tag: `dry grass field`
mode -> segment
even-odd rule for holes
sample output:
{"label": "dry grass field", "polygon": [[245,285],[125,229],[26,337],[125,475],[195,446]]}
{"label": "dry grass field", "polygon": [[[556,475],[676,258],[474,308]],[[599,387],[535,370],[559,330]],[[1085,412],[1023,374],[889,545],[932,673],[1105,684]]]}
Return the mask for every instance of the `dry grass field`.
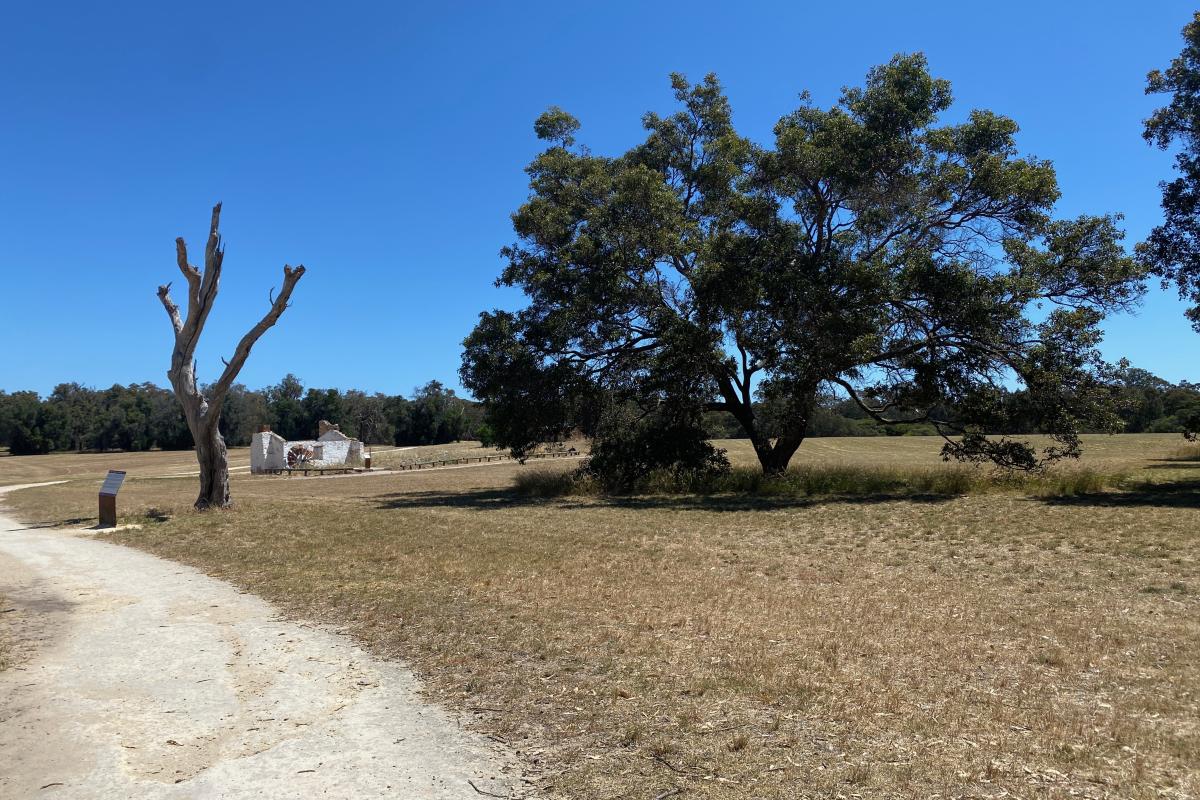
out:
{"label": "dry grass field", "polygon": [[373,456],[373,467],[389,468],[404,464],[425,463],[437,460],[447,460],[469,456],[492,455],[500,454],[502,452],[483,447],[477,442],[468,441],[446,444],[396,448],[377,447]]}
{"label": "dry grass field", "polygon": [[[58,454],[34,456],[0,456],[0,486],[59,480],[102,480],[109,469],[127,470],[127,480],[154,476],[198,474],[195,453],[190,451],[155,451],[151,452]],[[249,471],[249,448],[231,448],[229,452],[229,465],[233,474]]]}
{"label": "dry grass field", "polygon": [[[273,600],[292,615],[339,625],[382,654],[407,660],[423,676],[429,695],[520,752],[535,771],[540,796],[597,798],[716,797],[1042,797],[1185,798],[1200,792],[1200,459],[1175,436],[1088,437],[1084,466],[1127,475],[1123,488],[1067,497],[1035,496],[1016,490],[959,496],[665,497],[530,499],[510,490],[515,477],[530,470],[569,469],[573,464],[497,465],[384,475],[301,479],[234,475],[235,509],[201,515],[190,512],[194,479],[148,479],[157,456],[167,473],[187,465],[178,454],[30,459],[0,459],[0,484],[70,477],[66,484],[16,492],[7,501],[33,525],[87,524],[94,520],[97,477],[110,466],[132,471],[120,498],[120,511],[144,527],[111,534],[111,539],[192,564]],[[813,439],[802,445],[796,463],[940,468],[935,438]],[[726,443],[736,463],[752,457],[740,442]]]}

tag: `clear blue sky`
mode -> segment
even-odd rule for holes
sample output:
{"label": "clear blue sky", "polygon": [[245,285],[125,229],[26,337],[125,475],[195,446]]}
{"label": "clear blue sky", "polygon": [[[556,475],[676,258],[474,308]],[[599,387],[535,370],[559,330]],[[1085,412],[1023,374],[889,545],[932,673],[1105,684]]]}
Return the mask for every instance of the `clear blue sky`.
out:
{"label": "clear blue sky", "polygon": [[[173,263],[173,238],[183,234],[200,257],[210,206],[222,199],[227,250],[222,292],[199,353],[201,376],[211,381],[242,332],[262,313],[284,262],[307,264],[293,307],[255,349],[241,379],[256,388],[294,371],[308,385],[403,393],[432,378],[456,387],[461,342],[482,308],[519,305],[519,295],[494,288],[499,248],[513,240],[508,216],[527,195],[523,168],[538,148],[531,122],[549,104],[559,104],[583,120],[581,139],[598,152],[616,153],[637,141],[643,111],[672,109],[667,73],[718,74],[728,90],[740,130],[762,140],[805,88],[823,105],[897,51],[925,51],[935,73],[953,82],[957,116],[983,106],[1017,119],[1022,149],[1055,162],[1064,194],[1059,215],[1124,211],[1131,245],[1159,220],[1157,181],[1170,175],[1170,158],[1142,143],[1141,122],[1158,101],[1143,95],[1145,73],[1176,55],[1193,6],[1187,3],[1042,3],[1033,3],[425,3],[421,4],[9,3],[0,35],[0,269],[0,389],[47,391],[63,380],[99,386],[150,380],[163,385],[169,355],[168,322],[154,292],[159,283],[180,278]],[[1173,294],[1153,290],[1139,316],[1111,320],[1104,350],[1172,380],[1200,380],[1195,355],[1200,347]]]}

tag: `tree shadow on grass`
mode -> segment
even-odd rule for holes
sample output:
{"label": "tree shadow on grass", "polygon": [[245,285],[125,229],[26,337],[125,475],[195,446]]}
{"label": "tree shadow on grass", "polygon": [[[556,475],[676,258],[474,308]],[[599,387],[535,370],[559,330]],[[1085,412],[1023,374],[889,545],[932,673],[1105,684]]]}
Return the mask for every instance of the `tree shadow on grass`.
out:
{"label": "tree shadow on grass", "polygon": [[1196,459],[1188,458],[1184,459],[1154,459],[1152,463],[1146,465],[1145,469],[1185,470],[1200,469],[1200,459]]}
{"label": "tree shadow on grass", "polygon": [[534,497],[503,489],[483,489],[463,492],[409,492],[361,498],[376,502],[378,509],[404,509],[453,508],[459,509],[490,510],[551,505],[562,510],[609,508],[632,510],[683,510],[721,512],[764,511],[805,508],[837,504],[868,505],[897,502],[936,504],[956,499],[955,495],[887,493],[795,497],[777,496],[733,495],[606,496],[598,497],[563,496],[559,497]]}
{"label": "tree shadow on grass", "polygon": [[1200,478],[1159,483],[1148,483],[1126,490],[1082,494],[1071,496],[1041,498],[1048,505],[1064,507],[1105,507],[1116,508],[1127,507],[1200,508]]}
{"label": "tree shadow on grass", "polygon": [[[777,496],[742,494],[694,495],[579,496],[539,497],[521,494],[511,488],[491,488],[457,492],[435,491],[404,492],[360,497],[364,501],[374,503],[377,508],[394,510],[445,508],[479,510],[497,510],[527,507],[553,507],[565,511],[602,508],[645,510],[733,512],[788,510],[838,505],[875,505],[887,503],[908,503],[916,505],[935,505],[951,501],[968,495],[897,492],[881,492],[857,494],[794,496]],[[1200,478],[1156,483],[1146,482],[1127,489],[1096,492],[1066,496],[1028,497],[1032,501],[1058,507],[1137,507],[1200,508]]]}

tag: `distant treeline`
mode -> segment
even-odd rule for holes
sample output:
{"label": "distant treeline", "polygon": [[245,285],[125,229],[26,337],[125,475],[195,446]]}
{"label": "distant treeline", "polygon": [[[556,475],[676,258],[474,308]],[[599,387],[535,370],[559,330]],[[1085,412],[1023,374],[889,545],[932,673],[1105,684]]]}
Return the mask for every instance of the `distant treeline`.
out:
{"label": "distant treeline", "polygon": [[[1196,420],[1200,418],[1200,384],[1185,381],[1173,384],[1139,368],[1127,368],[1118,372],[1115,388],[1116,402],[1126,433],[1181,433],[1187,430],[1195,430]],[[807,437],[910,435],[935,435],[938,431],[930,424],[888,425],[875,421],[853,401],[843,396],[827,395],[820,399],[809,423]],[[1032,419],[1023,420],[1020,410],[1025,398],[1025,392],[1015,391],[1005,396],[1005,404],[1011,411],[1006,415],[1014,421],[1007,429],[988,432],[997,434],[1035,434],[1040,432]],[[706,429],[712,438],[741,438],[746,435],[736,421],[726,413],[709,413],[705,420]],[[770,407],[760,406],[759,410],[769,431],[773,422]],[[951,409],[935,409],[939,418],[954,419]]]}
{"label": "distant treeline", "polygon": [[[226,398],[221,420],[221,430],[230,446],[247,446],[253,433],[264,423],[288,440],[315,438],[319,421],[323,419],[339,424],[343,432],[371,443],[406,445],[440,444],[480,436],[482,408],[434,380],[415,390],[411,398],[350,390],[304,388],[299,379],[289,374],[279,384],[254,391],[235,384]],[[0,392],[0,445],[19,455],[66,451],[189,449],[194,444],[174,393],[150,383],[94,389],[71,383],[58,385],[46,399],[31,391]]]}
{"label": "distant treeline", "polygon": [[[433,381],[415,390],[412,397],[304,387],[299,379],[289,373],[279,384],[254,391],[235,384],[226,399],[221,422],[222,432],[230,446],[247,446],[253,433],[264,423],[288,440],[314,438],[321,419],[336,423],[349,435],[375,444],[424,445],[471,439],[491,441],[482,406]],[[66,451],[189,449],[194,445],[174,394],[151,383],[93,389],[72,383],[58,385],[46,399],[31,391],[0,392],[0,445],[19,455]],[[1200,385],[1187,382],[1172,384],[1143,370],[1132,368],[1120,372],[1118,395],[1126,432],[1183,432],[1188,419],[1200,417]],[[809,424],[808,437],[936,434],[931,424],[887,425],[876,422],[851,400],[829,395],[822,399]],[[726,413],[711,413],[705,423],[712,438],[738,438],[744,435],[736,421]],[[1022,425],[1018,413],[1012,429],[995,433],[1027,434],[1039,432],[1033,424]],[[1018,407],[1022,394],[1014,391],[1009,400]]]}

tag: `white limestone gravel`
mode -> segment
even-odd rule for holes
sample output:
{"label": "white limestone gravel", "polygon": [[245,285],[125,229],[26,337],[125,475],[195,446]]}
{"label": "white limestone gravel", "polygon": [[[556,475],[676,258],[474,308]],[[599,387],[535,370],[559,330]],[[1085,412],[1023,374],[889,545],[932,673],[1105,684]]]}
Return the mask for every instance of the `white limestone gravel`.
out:
{"label": "white limestone gravel", "polygon": [[8,597],[5,620],[31,655],[0,674],[0,798],[465,798],[521,796],[522,783],[515,760],[488,739],[463,731],[445,711],[421,700],[415,676],[401,664],[378,660],[335,632],[282,620],[271,604],[190,568],[78,533],[26,527],[0,514],[0,592]]}

